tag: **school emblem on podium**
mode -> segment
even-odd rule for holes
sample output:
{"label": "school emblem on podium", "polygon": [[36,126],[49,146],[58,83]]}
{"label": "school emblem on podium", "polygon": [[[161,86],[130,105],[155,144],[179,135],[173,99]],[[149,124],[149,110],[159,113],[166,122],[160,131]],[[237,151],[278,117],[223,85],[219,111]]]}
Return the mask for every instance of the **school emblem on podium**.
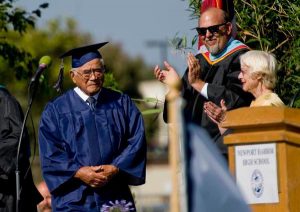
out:
{"label": "school emblem on podium", "polygon": [[255,196],[255,197],[260,198],[262,196],[264,189],[264,181],[262,173],[259,171],[261,170],[255,169],[252,174],[251,179],[251,185],[252,191]]}

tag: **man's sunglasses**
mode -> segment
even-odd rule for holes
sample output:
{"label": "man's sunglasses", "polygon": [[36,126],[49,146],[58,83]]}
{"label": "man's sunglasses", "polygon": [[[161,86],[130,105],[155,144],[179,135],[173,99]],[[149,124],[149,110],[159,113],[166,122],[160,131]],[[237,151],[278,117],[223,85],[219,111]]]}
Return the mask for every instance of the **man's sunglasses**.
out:
{"label": "man's sunglasses", "polygon": [[220,29],[219,28],[219,27],[227,24],[227,22],[220,24],[211,26],[206,28],[204,27],[196,27],[196,29],[199,35],[201,36],[205,36],[207,31],[207,30],[212,34],[218,33]]}

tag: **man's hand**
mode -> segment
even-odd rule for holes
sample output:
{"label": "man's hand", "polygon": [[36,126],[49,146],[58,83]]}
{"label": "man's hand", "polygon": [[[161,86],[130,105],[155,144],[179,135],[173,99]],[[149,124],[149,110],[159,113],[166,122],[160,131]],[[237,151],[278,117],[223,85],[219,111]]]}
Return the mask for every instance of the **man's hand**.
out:
{"label": "man's hand", "polygon": [[192,53],[188,53],[187,59],[188,69],[189,69],[188,74],[188,79],[189,83],[193,88],[199,92],[200,92],[203,87],[205,83],[200,78],[201,70],[200,65],[198,60]]}
{"label": "man's hand", "polygon": [[92,187],[97,188],[101,187],[108,183],[112,178],[114,175],[118,173],[118,168],[112,165],[102,165],[98,166],[85,166],[80,168],[76,173],[74,177],[79,179],[88,185]]}
{"label": "man's hand", "polygon": [[154,74],[157,80],[158,80],[170,86],[176,84],[179,80],[180,82],[180,78],[178,74],[174,68],[168,63],[165,61],[164,63],[166,70],[162,70],[157,64],[154,69]]}
{"label": "man's hand", "polygon": [[221,107],[220,107],[212,102],[211,101],[207,102],[205,102],[204,107],[204,111],[209,117],[212,121],[218,124],[222,123],[225,120],[227,108],[225,104],[225,101],[222,99],[220,103]]}
{"label": "man's hand", "polygon": [[226,119],[226,114],[227,108],[225,104],[225,101],[222,99],[220,103],[221,107],[217,106],[217,105],[210,101],[209,102],[205,102],[204,107],[204,111],[211,120],[218,125],[221,134],[222,134],[227,130],[226,128],[222,128],[221,126],[222,122]]}
{"label": "man's hand", "polygon": [[188,75],[188,79],[190,84],[192,84],[196,82],[200,77],[201,72],[200,67],[199,61],[198,60],[192,53],[188,53],[187,58],[187,62],[189,70]]}
{"label": "man's hand", "polygon": [[119,171],[119,169],[113,165],[101,165],[101,171],[100,171],[107,179],[109,182]]}

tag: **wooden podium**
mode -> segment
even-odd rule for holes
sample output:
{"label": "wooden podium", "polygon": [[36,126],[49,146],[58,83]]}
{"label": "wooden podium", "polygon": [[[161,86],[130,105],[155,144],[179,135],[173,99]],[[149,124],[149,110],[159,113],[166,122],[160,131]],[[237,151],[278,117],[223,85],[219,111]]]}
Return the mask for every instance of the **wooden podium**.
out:
{"label": "wooden podium", "polygon": [[[274,145],[276,152],[275,150],[276,163],[274,163],[276,167],[278,192],[278,202],[274,203],[249,203],[254,212],[300,212],[300,109],[271,107],[249,107],[247,108],[242,108],[230,111],[227,114],[226,120],[222,126],[232,129],[234,132],[224,137],[224,143],[228,145],[229,149],[229,164],[230,170],[235,177],[243,173],[237,173],[237,169],[241,171],[240,164],[240,153],[247,153],[247,151],[241,152],[237,152],[237,149],[250,145],[258,146],[268,144]],[[264,179],[264,182],[268,182],[268,179]],[[247,160],[243,163],[247,164]]]}

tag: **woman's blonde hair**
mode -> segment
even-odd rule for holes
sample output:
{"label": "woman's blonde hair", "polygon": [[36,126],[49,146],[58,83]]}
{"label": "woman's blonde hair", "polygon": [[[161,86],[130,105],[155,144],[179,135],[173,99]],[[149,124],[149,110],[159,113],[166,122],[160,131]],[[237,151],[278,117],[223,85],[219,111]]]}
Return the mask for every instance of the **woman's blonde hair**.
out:
{"label": "woman's blonde hair", "polygon": [[255,50],[251,50],[241,55],[240,60],[241,66],[246,66],[250,72],[250,76],[260,76],[262,80],[263,85],[267,87],[266,88],[270,89],[274,89],[276,82],[277,61],[274,55],[270,53],[263,51]]}

